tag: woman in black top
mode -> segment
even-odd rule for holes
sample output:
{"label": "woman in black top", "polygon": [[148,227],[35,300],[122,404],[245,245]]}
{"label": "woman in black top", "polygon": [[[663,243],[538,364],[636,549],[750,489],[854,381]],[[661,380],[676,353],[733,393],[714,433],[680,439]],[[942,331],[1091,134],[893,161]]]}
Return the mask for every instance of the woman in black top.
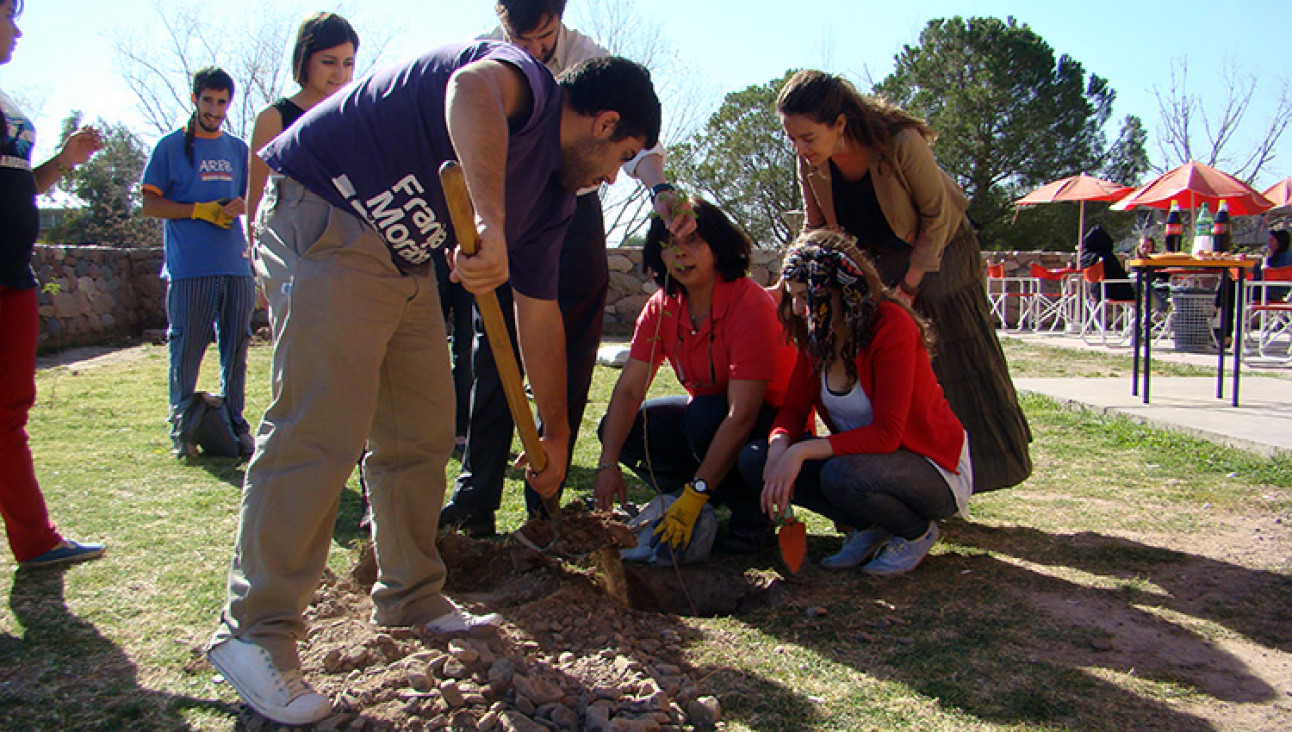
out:
{"label": "woman in black top", "polygon": [[[70,135],[56,156],[35,168],[30,163],[36,135],[30,119],[0,90],[0,509],[12,553],[22,567],[41,567],[96,558],[104,552],[102,544],[78,542],[63,538],[51,521],[34,472],[25,425],[36,395],[35,366],[38,331],[38,284],[30,265],[33,248],[40,228],[35,196],[50,189],[64,173],[84,162],[103,145],[99,132],[87,126]],[[22,0],[0,0],[0,64],[9,63],[17,41],[22,35],[15,22],[23,7]]]}
{"label": "woman in black top", "polygon": [[347,20],[334,13],[320,12],[307,17],[300,26],[292,57],[293,76],[301,89],[291,97],[281,98],[257,114],[250,143],[249,188],[246,196],[247,210],[248,241],[254,248],[257,238],[255,224],[257,212],[269,171],[256,153],[307,111],[350,82],[353,76],[356,52],[359,46],[359,38]]}

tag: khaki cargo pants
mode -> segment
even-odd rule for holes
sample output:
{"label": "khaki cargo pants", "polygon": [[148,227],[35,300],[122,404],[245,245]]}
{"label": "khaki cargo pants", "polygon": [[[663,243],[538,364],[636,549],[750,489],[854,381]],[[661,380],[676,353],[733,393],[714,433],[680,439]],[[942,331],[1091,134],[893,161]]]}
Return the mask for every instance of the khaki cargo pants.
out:
{"label": "khaki cargo pants", "polygon": [[276,341],[272,364],[272,401],[258,430],[256,453],[246,472],[236,548],[228,581],[228,598],[213,645],[233,636],[266,647],[280,670],[300,667],[295,643],[305,635],[304,612],[322,576],[344,487],[366,445],[365,474],[369,490],[379,578],[372,591],[375,623],[398,626],[420,624],[453,609],[441,593],[446,571],[436,548],[437,522],[445,491],[445,467],[454,444],[454,395],[443,319],[434,274],[404,275],[393,264],[385,244],[370,227],[287,178],[274,177],[263,203],[257,270],[267,292]]}

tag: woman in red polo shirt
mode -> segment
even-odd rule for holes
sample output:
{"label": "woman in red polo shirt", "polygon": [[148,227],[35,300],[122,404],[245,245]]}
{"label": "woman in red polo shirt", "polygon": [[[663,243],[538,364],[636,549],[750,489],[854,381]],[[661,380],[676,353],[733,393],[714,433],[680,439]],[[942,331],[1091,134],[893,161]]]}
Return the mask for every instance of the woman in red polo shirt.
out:
{"label": "woman in red polo shirt", "polygon": [[[762,483],[761,506],[769,516],[783,515],[793,502],[860,530],[849,534],[842,551],[822,562],[828,567],[854,566],[873,556],[861,571],[878,575],[900,574],[915,568],[940,536],[935,520],[965,511],[973,482],[967,434],[947,402],[931,368],[928,329],[910,307],[885,290],[874,267],[847,234],[820,230],[803,235],[788,251],[782,264],[783,295],[778,315],[799,352],[785,399],[767,441],[750,444],[741,454],[739,469],[750,484]],[[827,438],[804,435],[803,426],[814,408],[831,431]]]}
{"label": "woman in red polo shirt", "polygon": [[[638,317],[627,364],[619,378],[599,430],[602,450],[596,471],[595,494],[597,507],[607,509],[626,498],[621,462],[663,493],[682,492],[661,524],[662,539],[676,548],[687,543],[701,509],[711,497],[728,506],[732,513],[722,548],[728,551],[754,551],[771,538],[770,522],[760,509],[757,487],[746,484],[734,468],[739,451],[748,441],[766,435],[782,399],[795,352],[782,339],[773,298],[747,275],[752,244],[717,207],[701,200],[694,203],[696,231],[683,237],[674,237],[660,219],[653,219],[643,251],[643,263],[660,286]],[[649,384],[666,357],[687,394],[644,401]]]}

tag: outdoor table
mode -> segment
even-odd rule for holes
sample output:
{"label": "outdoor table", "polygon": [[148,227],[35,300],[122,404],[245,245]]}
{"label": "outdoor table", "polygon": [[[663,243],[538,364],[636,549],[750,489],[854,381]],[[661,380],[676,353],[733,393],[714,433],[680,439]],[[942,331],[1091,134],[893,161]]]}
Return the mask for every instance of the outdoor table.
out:
{"label": "outdoor table", "polygon": [[[1232,406],[1239,407],[1239,390],[1243,332],[1243,284],[1247,272],[1256,266],[1257,259],[1222,256],[1203,258],[1182,254],[1168,254],[1130,260],[1127,265],[1135,272],[1135,324],[1132,339],[1133,350],[1132,367],[1132,395],[1140,395],[1140,373],[1141,347],[1143,364],[1142,401],[1147,405],[1150,401],[1151,345],[1151,283],[1153,274],[1161,270],[1202,271],[1221,271],[1223,288],[1230,279],[1231,270],[1237,273],[1235,298],[1222,298],[1222,322],[1234,322],[1231,342],[1233,351],[1233,373]],[[1216,399],[1224,399],[1225,353],[1223,338],[1218,350]]]}

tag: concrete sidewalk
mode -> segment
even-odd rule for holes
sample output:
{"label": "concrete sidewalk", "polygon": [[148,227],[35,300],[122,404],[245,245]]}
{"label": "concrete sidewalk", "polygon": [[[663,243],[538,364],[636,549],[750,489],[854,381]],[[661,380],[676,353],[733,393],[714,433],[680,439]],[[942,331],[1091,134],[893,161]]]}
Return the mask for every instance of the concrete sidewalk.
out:
{"label": "concrete sidewalk", "polygon": [[1292,380],[1266,377],[1244,377],[1241,382],[1240,407],[1231,407],[1227,382],[1225,399],[1215,399],[1216,381],[1214,377],[1155,377],[1152,381],[1152,401],[1147,406],[1130,394],[1130,378],[1015,378],[1014,382],[1018,391],[1036,393],[1099,412],[1121,415],[1150,426],[1186,433],[1214,442],[1272,457],[1278,455],[1292,458]]}
{"label": "concrete sidewalk", "polygon": [[[1103,413],[1121,415],[1149,426],[1186,433],[1214,442],[1268,456],[1292,457],[1292,364],[1273,364],[1253,359],[1244,361],[1240,389],[1240,407],[1232,407],[1232,378],[1225,378],[1224,399],[1216,399],[1216,380],[1215,376],[1185,377],[1154,376],[1151,383],[1151,404],[1145,405],[1140,397],[1131,395],[1130,376],[1114,378],[1015,378],[1014,383],[1019,391],[1036,393]],[[1129,362],[1130,350],[1087,346],[1078,338],[1000,333],[1001,337],[1059,347],[1124,355]],[[1153,351],[1153,361],[1184,363],[1215,369],[1216,355],[1177,353],[1167,347]],[[1233,363],[1226,359],[1227,370]]]}

